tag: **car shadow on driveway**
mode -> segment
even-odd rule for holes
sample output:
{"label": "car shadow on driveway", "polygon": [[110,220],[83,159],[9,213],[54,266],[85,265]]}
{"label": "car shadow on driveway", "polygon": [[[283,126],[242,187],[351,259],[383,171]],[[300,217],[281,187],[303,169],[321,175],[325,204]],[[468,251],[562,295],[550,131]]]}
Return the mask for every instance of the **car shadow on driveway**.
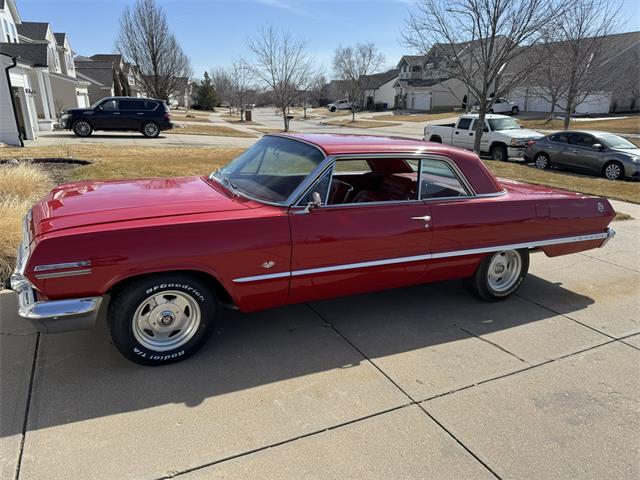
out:
{"label": "car shadow on driveway", "polygon": [[[484,303],[467,293],[458,281],[444,283],[423,285],[281,308],[250,314],[226,311],[211,339],[197,355],[183,362],[162,367],[143,367],[123,359],[110,343],[105,318],[96,329],[55,335],[41,335],[35,371],[28,429],[34,430],[171,404],[181,404],[194,408],[211,398],[336,369],[349,369],[366,361],[360,351],[373,360],[448,344],[447,354],[460,357],[468,346],[464,340],[553,318],[555,313],[516,296],[499,303]],[[525,282],[556,296],[565,296],[574,310],[587,308],[594,301],[531,274]],[[17,422],[3,422],[2,437],[20,433]],[[11,359],[2,350],[1,370],[13,368]],[[3,300],[15,301],[15,295],[3,295]],[[10,376],[0,371],[0,377],[4,383]],[[420,367],[427,371],[434,367],[426,364]]]}

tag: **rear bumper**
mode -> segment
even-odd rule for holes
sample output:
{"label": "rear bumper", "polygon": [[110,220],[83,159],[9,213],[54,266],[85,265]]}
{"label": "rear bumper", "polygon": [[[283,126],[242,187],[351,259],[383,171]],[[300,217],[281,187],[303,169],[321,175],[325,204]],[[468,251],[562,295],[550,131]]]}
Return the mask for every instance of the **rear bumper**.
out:
{"label": "rear bumper", "polygon": [[39,332],[48,333],[54,333],[93,328],[96,324],[97,318],[102,301],[102,297],[89,297],[59,300],[41,301],[36,301],[36,296],[33,287],[20,273],[14,273],[11,279],[11,287],[18,295],[18,313],[19,317],[31,323]]}

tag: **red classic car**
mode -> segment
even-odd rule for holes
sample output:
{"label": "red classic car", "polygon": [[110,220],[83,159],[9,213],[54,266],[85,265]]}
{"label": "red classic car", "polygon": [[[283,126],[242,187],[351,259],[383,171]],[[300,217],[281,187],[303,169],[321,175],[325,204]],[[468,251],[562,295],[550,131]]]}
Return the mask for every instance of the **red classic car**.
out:
{"label": "red classic car", "polygon": [[551,257],[603,246],[614,233],[608,226],[615,214],[608,200],[495,178],[476,155],[460,149],[411,139],[325,134],[268,135],[211,176],[121,181],[86,181],[59,186],[31,210],[24,221],[24,236],[11,286],[19,295],[19,315],[47,333],[94,327],[100,308],[106,308],[113,342],[124,356],[140,364],[158,365],[186,358],[198,349],[210,334],[218,310],[226,305],[248,312],[294,303],[460,277],[479,298],[490,301],[502,299],[516,291],[527,273],[530,251],[541,251]]}

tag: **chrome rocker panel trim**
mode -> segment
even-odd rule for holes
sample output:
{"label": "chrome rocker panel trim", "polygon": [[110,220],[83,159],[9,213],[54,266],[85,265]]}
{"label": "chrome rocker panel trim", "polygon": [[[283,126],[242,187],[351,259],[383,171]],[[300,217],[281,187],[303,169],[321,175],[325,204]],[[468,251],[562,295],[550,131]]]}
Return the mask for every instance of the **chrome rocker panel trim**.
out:
{"label": "chrome rocker panel trim", "polygon": [[436,259],[480,254],[506,250],[514,250],[527,248],[534,249],[546,246],[595,240],[603,240],[602,247],[615,235],[615,231],[609,227],[606,232],[584,235],[521,243],[501,245],[464,250],[432,253],[413,256],[392,258],[331,266],[261,275],[237,278],[232,281],[236,283],[244,283],[320,273],[369,267]]}

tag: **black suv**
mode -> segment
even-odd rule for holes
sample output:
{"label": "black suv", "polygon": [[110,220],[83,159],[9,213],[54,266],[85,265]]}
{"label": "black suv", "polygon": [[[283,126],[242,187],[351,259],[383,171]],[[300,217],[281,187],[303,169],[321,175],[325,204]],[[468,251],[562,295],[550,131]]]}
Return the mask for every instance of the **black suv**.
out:
{"label": "black suv", "polygon": [[100,100],[88,108],[78,108],[66,110],[61,118],[61,127],[72,130],[79,137],[87,137],[95,130],[130,131],[139,131],[145,136],[151,138],[157,137],[161,131],[173,128],[170,118],[169,108],[164,101],[156,99],[127,97],[108,97]]}

